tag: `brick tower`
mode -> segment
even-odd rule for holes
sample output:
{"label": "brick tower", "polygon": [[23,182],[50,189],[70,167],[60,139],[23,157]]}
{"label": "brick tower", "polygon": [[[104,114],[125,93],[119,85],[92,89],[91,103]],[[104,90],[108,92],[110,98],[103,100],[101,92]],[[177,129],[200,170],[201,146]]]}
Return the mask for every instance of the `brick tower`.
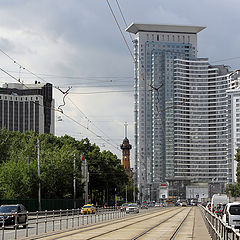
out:
{"label": "brick tower", "polygon": [[130,151],[132,147],[132,146],[129,142],[128,138],[127,137],[127,123],[123,124],[125,125],[125,137],[123,141],[123,142],[120,147],[121,147],[122,151],[122,163],[126,172],[127,172],[129,176],[131,172],[130,165]]}

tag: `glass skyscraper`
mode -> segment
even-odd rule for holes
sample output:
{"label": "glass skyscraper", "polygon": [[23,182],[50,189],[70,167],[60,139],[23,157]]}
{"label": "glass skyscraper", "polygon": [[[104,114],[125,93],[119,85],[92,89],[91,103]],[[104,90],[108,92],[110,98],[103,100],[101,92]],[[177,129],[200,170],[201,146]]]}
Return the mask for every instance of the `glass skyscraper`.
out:
{"label": "glass skyscraper", "polygon": [[169,180],[179,179],[200,182],[206,182],[217,181],[225,183],[232,182],[233,176],[232,168],[233,160],[231,149],[231,131],[229,130],[230,122],[229,97],[226,90],[234,90],[238,88],[239,78],[239,72],[232,73],[226,66],[211,66],[206,58],[197,58],[197,34],[205,27],[195,26],[161,25],[145,24],[131,24],[126,31],[136,34],[134,42],[135,70],[135,162],[136,180],[140,193],[140,198],[147,200],[151,191],[157,192],[158,185]]}

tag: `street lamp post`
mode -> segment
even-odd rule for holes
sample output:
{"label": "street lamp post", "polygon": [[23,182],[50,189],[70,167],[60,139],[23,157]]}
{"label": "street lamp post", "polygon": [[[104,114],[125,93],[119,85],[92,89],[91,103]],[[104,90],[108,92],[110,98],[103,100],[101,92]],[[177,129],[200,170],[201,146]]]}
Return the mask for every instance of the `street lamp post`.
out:
{"label": "street lamp post", "polygon": [[126,184],[126,188],[125,190],[126,192],[125,191],[126,197],[126,204],[127,202],[127,186]]}
{"label": "street lamp post", "polygon": [[39,180],[38,189],[38,208],[40,212],[41,210],[41,189],[40,174],[40,142],[38,137],[37,142],[37,154],[38,170],[38,176]]}
{"label": "street lamp post", "polygon": [[73,178],[73,193],[74,205],[74,209],[76,209],[76,176],[75,172],[76,168],[76,156],[74,152],[74,156],[73,169],[73,175],[74,173]]}
{"label": "street lamp post", "polygon": [[84,188],[84,199],[86,205],[88,202],[88,185],[89,181],[88,166],[87,160],[84,158],[84,154],[82,157],[82,174],[84,178],[85,183]]}

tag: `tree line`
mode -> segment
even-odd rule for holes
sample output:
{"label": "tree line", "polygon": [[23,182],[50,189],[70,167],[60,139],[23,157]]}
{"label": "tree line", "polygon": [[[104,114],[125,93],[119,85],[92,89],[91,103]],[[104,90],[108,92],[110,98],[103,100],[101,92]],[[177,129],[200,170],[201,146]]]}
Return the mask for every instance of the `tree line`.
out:
{"label": "tree line", "polygon": [[229,184],[229,185],[226,190],[227,193],[232,197],[240,197],[240,147],[239,149],[238,147],[237,152],[235,155],[235,159],[237,162],[237,167],[236,172],[237,180],[235,184]]}
{"label": "tree line", "polygon": [[[38,198],[38,185],[40,180],[41,186],[41,197],[47,199],[62,199],[73,198],[73,178],[75,175],[76,181],[76,199],[83,199],[85,181],[82,175],[82,161],[83,153],[88,163],[89,177],[89,197],[93,203],[103,204],[106,202],[114,202],[116,195],[125,198],[125,193],[126,185],[128,185],[128,191],[132,191],[128,177],[119,159],[110,151],[101,151],[97,145],[91,143],[87,138],[79,141],[68,135],[57,137],[51,134],[37,134],[33,132],[19,133],[21,132],[10,132],[3,128],[0,132],[0,199],[17,199]],[[38,175],[38,151],[37,144],[38,138],[40,143],[40,178]],[[73,167],[74,157],[76,162],[76,168]],[[128,192],[130,201],[132,197],[132,193]]]}

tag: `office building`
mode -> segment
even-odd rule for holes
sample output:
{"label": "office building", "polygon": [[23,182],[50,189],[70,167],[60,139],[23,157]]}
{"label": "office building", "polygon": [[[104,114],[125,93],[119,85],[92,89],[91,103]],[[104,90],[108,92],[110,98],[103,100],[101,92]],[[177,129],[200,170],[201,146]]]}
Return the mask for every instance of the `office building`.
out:
{"label": "office building", "polygon": [[133,24],[128,27],[127,31],[136,35],[134,42],[135,70],[135,161],[136,180],[140,193],[140,200],[149,200],[157,198],[159,185],[164,182],[174,183],[174,181],[178,182],[174,196],[181,192],[181,187],[191,182],[202,183],[229,183],[233,181],[233,146],[230,140],[233,132],[228,128],[232,127],[230,114],[231,110],[228,90],[235,92],[239,85],[240,75],[238,71],[233,72],[227,67],[223,65],[215,66],[210,65],[207,58],[197,58],[197,34],[205,27],[197,26],[189,26],[142,24]]}
{"label": "office building", "polygon": [[42,84],[36,81],[35,84],[27,84],[9,83],[3,84],[2,88],[0,88],[0,129],[5,128],[10,131],[18,131],[20,132],[33,131],[37,133],[49,133],[54,134],[54,122],[55,122],[53,109],[54,105],[54,100],[52,96],[52,85],[48,83],[46,84]]}

